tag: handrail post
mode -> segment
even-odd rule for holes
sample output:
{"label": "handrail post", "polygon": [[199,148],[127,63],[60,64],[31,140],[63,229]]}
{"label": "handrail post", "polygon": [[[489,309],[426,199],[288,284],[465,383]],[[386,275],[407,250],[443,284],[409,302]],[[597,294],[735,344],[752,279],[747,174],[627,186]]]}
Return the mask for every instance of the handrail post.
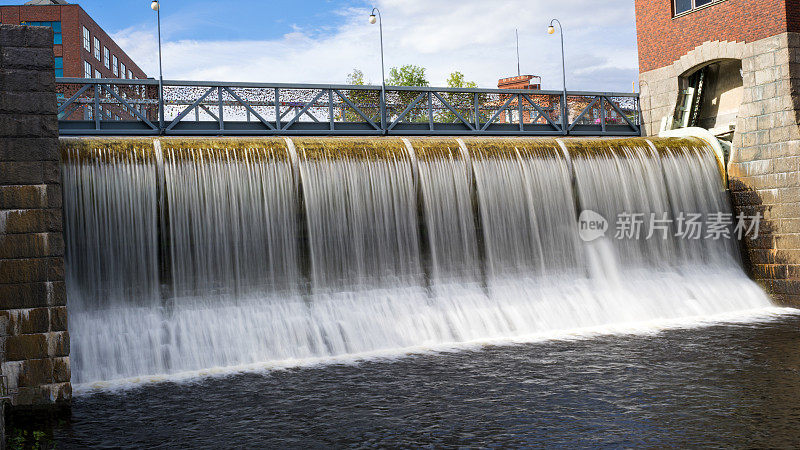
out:
{"label": "handrail post", "polygon": [[280,95],[279,88],[276,87],[275,89],[274,87],[275,105],[276,124],[276,128],[279,132],[281,130],[281,126],[280,103]]}
{"label": "handrail post", "polygon": [[601,124],[601,131],[604,136],[606,133],[606,123],[607,117],[605,107],[605,98],[601,96],[600,99],[600,112],[601,118],[600,116]]}

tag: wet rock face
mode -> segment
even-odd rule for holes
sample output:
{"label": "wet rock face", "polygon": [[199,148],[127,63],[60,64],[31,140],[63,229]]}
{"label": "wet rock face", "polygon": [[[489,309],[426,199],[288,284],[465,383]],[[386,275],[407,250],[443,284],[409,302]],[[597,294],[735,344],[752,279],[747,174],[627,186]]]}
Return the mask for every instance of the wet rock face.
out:
{"label": "wet rock face", "polygon": [[13,405],[19,407],[60,405],[69,403],[71,396],[69,352],[70,340],[67,330],[67,315],[64,279],[64,249],[60,165],[58,147],[57,112],[52,47],[52,30],[46,28],[0,25],[0,150],[0,338],[2,363],[0,373],[6,378]]}

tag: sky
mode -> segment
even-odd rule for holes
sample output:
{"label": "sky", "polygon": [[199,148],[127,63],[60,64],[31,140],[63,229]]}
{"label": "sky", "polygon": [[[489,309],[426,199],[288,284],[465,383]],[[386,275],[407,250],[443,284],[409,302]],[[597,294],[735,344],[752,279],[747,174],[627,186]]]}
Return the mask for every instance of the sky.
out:
{"label": "sky", "polygon": [[[564,26],[567,84],[569,90],[630,91],[638,73],[633,0],[405,0],[296,0],[292,1],[254,0],[161,0],[164,78],[197,80],[343,84],[354,67],[363,71],[370,82],[381,84],[379,27],[367,21],[372,6],[378,6],[383,16],[386,68],[411,63],[425,67],[431,86],[443,86],[450,72],[458,70],[481,87],[496,87],[498,78],[517,75],[514,29],[519,29],[521,73],[541,76],[544,89],[562,89],[560,37],[546,33],[550,18],[557,17]],[[155,13],[149,8],[150,0],[83,0],[78,2],[150,76],[156,76],[158,68]]]}

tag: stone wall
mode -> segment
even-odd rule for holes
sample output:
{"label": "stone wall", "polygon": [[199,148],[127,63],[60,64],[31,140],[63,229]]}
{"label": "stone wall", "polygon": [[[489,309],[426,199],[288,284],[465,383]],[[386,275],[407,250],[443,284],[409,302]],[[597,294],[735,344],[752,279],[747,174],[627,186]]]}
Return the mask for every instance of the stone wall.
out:
{"label": "stone wall", "polygon": [[789,32],[752,42],[709,41],[690,51],[668,66],[640,74],[644,125],[647,135],[658,134],[661,118],[673,115],[678,98],[679,77],[697,66],[721,59],[738,59],[742,60],[743,92],[737,120],[731,157],[728,167],[730,184],[735,210],[750,215],[763,214],[759,239],[743,241],[754,278],[780,304],[800,306],[800,126],[800,33]]}
{"label": "stone wall", "polygon": [[736,209],[751,214],[758,212],[764,215],[759,240],[746,242],[754,277],[780,304],[800,306],[800,128],[797,123],[800,112],[800,33],[784,33],[779,35],[748,44],[742,64],[744,86],[743,103],[740,109],[729,168],[730,185]]}
{"label": "stone wall", "polygon": [[48,28],[0,25],[0,341],[4,355],[0,370],[7,378],[14,406],[43,406],[68,403],[71,397],[69,349],[64,271],[64,249],[57,118],[52,30]]}
{"label": "stone wall", "polygon": [[675,110],[679,92],[679,78],[688,71],[707,62],[724,59],[733,59],[742,60],[748,52],[752,52],[752,44],[747,44],[743,42],[717,41],[710,41],[704,43],[685,54],[671,64],[651,71],[640,73],[641,106],[643,115],[643,123],[646,135],[651,136],[658,134],[662,118],[666,116],[672,118]]}

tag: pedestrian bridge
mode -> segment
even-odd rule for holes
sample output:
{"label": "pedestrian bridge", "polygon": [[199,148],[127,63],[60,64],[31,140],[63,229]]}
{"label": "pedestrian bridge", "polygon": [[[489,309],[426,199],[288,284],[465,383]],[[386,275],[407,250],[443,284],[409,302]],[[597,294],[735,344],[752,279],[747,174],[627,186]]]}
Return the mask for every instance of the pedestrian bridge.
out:
{"label": "pedestrian bridge", "polygon": [[562,136],[640,136],[642,128],[638,94],[625,93],[490,89],[467,89],[387,86],[383,92],[381,86],[240,83],[196,81],[163,81],[163,100],[156,80],[87,79],[57,78],[59,127],[61,136],[124,135],[210,136],[263,135],[287,136],[296,135],[389,135],[402,136],[425,135]]}

